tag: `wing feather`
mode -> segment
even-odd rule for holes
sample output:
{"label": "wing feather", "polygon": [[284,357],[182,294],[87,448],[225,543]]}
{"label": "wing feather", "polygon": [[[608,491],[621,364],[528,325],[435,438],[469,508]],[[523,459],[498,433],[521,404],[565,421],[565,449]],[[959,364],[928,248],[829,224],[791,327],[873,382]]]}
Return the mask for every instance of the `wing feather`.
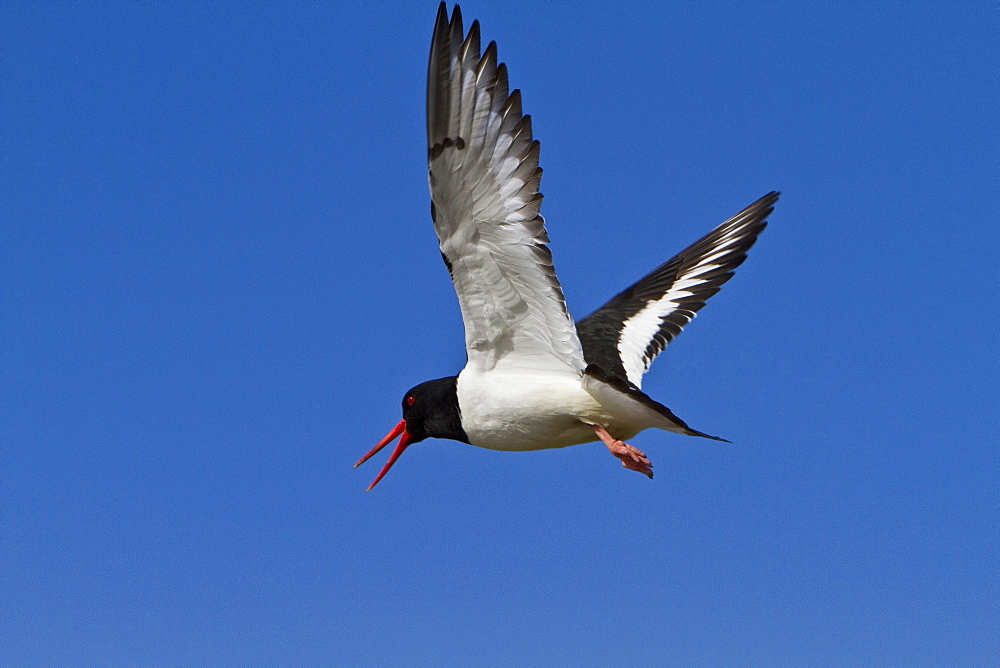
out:
{"label": "wing feather", "polygon": [[637,387],[641,387],[641,379],[653,361],[696,315],[709,299],[732,277],[735,270],[747,258],[747,253],[765,227],[780,193],[772,192],[762,198],[616,296],[577,325],[587,362],[626,379]]}
{"label": "wing feather", "polygon": [[582,348],[556,276],[540,206],[539,142],[533,139],[530,117],[522,114],[520,91],[508,92],[507,66],[497,63],[497,48],[492,41],[480,55],[480,27],[476,21],[464,35],[461,13],[457,5],[449,22],[444,2],[439,9],[429,60],[427,105],[428,113],[429,180],[432,198],[432,214],[442,253],[456,288],[464,320],[469,364],[484,372],[497,367],[582,372],[584,366]]}

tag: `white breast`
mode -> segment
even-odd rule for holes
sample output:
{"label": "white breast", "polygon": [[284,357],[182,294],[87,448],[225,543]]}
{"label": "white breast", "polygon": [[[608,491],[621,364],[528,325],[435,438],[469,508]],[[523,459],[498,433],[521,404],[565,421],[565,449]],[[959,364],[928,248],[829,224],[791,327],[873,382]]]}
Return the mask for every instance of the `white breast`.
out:
{"label": "white breast", "polygon": [[576,374],[536,374],[497,370],[481,373],[466,367],[458,376],[457,391],[463,427],[472,445],[493,450],[520,451],[560,448],[598,440],[589,423],[606,424],[610,417],[594,397],[584,389],[582,378]]}

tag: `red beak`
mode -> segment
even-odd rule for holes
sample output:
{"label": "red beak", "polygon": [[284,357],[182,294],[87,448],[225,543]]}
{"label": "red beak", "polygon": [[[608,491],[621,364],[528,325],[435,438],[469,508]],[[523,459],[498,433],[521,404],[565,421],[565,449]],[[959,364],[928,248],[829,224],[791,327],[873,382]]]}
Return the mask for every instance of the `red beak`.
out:
{"label": "red beak", "polygon": [[356,468],[366,461],[394,440],[401,435],[401,439],[387,462],[382,470],[371,484],[366,491],[371,491],[385,475],[393,465],[402,453],[412,443],[412,438],[410,434],[406,432],[406,421],[402,420],[393,430],[368,453],[357,462],[353,467]]}

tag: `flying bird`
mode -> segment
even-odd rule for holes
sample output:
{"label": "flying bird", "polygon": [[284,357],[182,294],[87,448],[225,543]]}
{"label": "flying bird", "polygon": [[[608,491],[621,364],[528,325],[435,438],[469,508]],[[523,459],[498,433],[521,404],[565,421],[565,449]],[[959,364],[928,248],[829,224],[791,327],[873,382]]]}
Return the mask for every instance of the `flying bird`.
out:
{"label": "flying bird", "polygon": [[533,139],[530,116],[522,114],[520,90],[509,91],[506,66],[498,61],[495,41],[481,53],[479,21],[465,34],[460,7],[455,6],[449,21],[446,2],[440,3],[429,58],[427,98],[427,129],[431,212],[442,255],[457,292],[465,328],[467,364],[459,374],[421,383],[407,392],[402,401],[403,420],[354,466],[358,467],[398,437],[400,441],[368,491],[380,481],[407,447],[430,437],[454,440],[492,450],[527,451],[566,447],[600,440],[625,467],[653,478],[652,465],[645,453],[625,442],[643,430],[656,428],[676,433],[725,441],[694,429],[640,389],[643,376],[653,361],[732,275],[765,227],[779,193],[767,194],[619,294],[582,321],[573,321],[554,269],[541,209],[539,142]]}

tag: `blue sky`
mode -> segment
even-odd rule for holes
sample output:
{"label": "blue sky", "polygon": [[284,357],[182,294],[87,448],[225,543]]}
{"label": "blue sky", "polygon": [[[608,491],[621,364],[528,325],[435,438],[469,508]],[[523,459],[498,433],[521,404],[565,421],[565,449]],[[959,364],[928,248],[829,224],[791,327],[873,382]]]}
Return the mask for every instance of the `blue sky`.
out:
{"label": "blue sky", "polygon": [[997,388],[997,12],[992,3],[466,3],[462,8],[498,46],[542,143],[544,212],[570,309],[578,318],[772,188],[784,195],[748,262],[654,366],[643,388],[696,428],[730,438],[732,445],[649,431],[632,440],[656,463],[656,480],[624,470],[600,443],[537,453],[498,453],[440,440],[413,446],[374,492],[363,493],[385,458],[351,468],[398,420],[401,394],[420,381],[456,373],[464,363],[462,323],[429,219],[423,120],[425,68],[436,3],[3,3],[0,7],[0,337],[0,620],[3,664],[847,664],[995,664],[998,656]]}

